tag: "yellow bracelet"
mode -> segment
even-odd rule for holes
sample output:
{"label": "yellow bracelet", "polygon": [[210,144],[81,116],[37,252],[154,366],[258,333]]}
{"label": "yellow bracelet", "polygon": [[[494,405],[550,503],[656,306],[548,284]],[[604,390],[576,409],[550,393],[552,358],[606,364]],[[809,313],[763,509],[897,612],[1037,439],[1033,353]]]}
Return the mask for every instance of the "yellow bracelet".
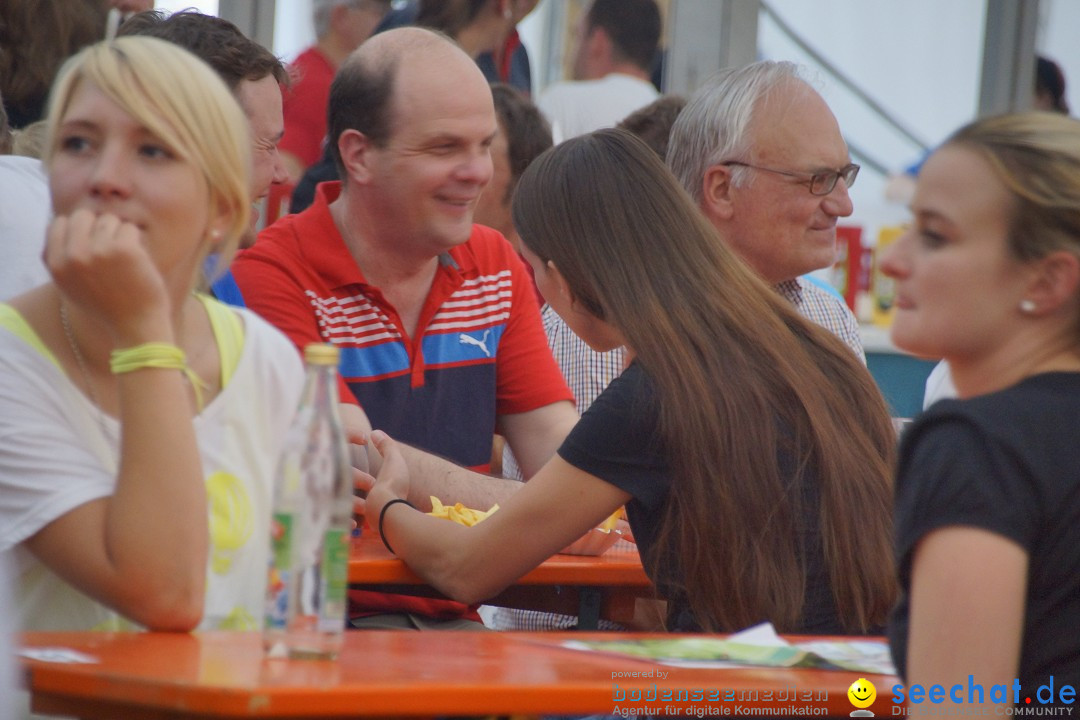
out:
{"label": "yellow bracelet", "polygon": [[188,380],[194,391],[198,411],[203,410],[202,389],[208,387],[187,364],[185,352],[175,344],[152,342],[133,347],[112,351],[110,358],[110,369],[113,374],[121,374],[147,368],[180,370]]}

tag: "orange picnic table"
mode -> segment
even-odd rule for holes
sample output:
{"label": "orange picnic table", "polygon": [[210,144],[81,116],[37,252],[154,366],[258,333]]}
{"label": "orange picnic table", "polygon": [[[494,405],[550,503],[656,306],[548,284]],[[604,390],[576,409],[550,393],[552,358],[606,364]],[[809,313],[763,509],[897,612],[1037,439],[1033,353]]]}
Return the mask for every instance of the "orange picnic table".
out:
{"label": "orange picnic table", "polygon": [[[34,712],[92,719],[232,718],[251,717],[282,718],[413,717],[530,714],[611,714],[614,710],[667,715],[736,715],[758,707],[758,714],[790,715],[795,707],[805,716],[847,716],[852,709],[845,692],[861,673],[803,669],[747,668],[684,668],[618,655],[568,649],[562,645],[568,640],[612,639],[611,633],[511,633],[452,631],[348,631],[343,650],[337,661],[265,659],[258,632],[164,633],[34,632],[21,636],[23,648],[64,648],[86,654],[95,662],[83,664],[22,659]],[[898,681],[892,676],[868,675],[878,688],[877,715],[890,714],[889,688]],[[626,633],[618,638],[651,637]]]}
{"label": "orange picnic table", "polygon": [[[596,629],[599,618],[626,621],[632,616],[635,598],[654,596],[653,586],[645,572],[635,546],[624,541],[598,556],[590,556],[557,554],[527,573],[499,595],[485,600],[485,604],[578,615],[580,629]],[[392,593],[444,597],[429,586],[402,561],[387,550],[375,533],[365,530],[364,535],[354,540],[350,556],[348,577],[350,585],[365,589]]]}

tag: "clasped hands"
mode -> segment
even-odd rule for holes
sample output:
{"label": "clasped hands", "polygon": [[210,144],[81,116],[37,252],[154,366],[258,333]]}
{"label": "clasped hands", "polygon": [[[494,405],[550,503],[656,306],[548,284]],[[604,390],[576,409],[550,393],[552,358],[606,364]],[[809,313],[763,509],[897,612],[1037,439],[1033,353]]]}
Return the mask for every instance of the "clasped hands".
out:
{"label": "clasped hands", "polygon": [[[369,436],[362,432],[346,432],[352,447],[354,460],[353,474],[354,494],[354,517],[360,520],[365,517],[377,517],[386,503],[395,498],[408,498],[411,481],[408,466],[402,454],[399,444],[382,431],[374,430]],[[355,466],[362,464],[364,451],[366,450],[367,470]]]}

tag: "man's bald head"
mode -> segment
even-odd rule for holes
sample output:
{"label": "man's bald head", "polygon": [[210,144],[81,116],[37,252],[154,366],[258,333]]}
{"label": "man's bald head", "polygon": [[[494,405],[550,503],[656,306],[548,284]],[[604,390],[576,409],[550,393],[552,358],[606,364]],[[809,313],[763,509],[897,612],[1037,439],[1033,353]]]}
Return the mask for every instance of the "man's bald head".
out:
{"label": "man's bald head", "polygon": [[447,82],[457,83],[472,73],[483,80],[483,75],[469,56],[449,38],[439,33],[416,27],[402,27],[377,34],[365,42],[347,58],[337,73],[331,87],[328,110],[328,140],[332,156],[343,180],[347,175],[341,159],[337,141],[345,130],[356,130],[362,133],[376,146],[383,147],[391,136],[395,93],[401,92],[400,84],[410,82],[416,73],[401,71],[418,68],[429,76],[433,73],[446,76]]}

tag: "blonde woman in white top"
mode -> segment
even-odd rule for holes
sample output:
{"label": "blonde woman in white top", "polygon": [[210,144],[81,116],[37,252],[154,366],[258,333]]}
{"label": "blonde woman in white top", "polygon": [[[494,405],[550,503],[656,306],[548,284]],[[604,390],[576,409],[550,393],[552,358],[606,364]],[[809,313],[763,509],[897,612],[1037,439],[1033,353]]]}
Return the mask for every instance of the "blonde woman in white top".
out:
{"label": "blonde woman in white top", "polygon": [[271,489],[276,456],[303,383],[299,359],[285,339],[253,315],[230,309],[193,293],[207,254],[218,251],[228,261],[249,221],[247,121],[232,95],[212,70],[181,48],[153,38],[123,38],[84,49],[61,69],[51,97],[46,155],[55,217],[49,228],[44,258],[54,281],[0,305],[0,551],[14,548],[17,609],[23,629],[109,628],[132,624],[158,630],[256,626],[264,588]]}

